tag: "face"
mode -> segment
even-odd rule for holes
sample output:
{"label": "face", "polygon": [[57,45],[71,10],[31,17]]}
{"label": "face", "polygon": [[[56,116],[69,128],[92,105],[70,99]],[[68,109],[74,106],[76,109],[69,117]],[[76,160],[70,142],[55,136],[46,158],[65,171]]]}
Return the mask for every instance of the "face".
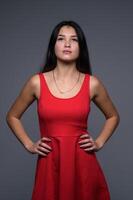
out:
{"label": "face", "polygon": [[64,61],[73,61],[77,59],[79,55],[79,47],[78,38],[76,32],[74,28],[70,26],[63,26],[60,30],[58,34],[57,39],[55,45],[55,54],[57,58],[58,59]]}

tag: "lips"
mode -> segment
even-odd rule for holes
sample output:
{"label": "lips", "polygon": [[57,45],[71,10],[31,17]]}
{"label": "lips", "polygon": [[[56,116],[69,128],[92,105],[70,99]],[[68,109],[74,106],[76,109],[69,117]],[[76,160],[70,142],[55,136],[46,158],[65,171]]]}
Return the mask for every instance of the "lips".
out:
{"label": "lips", "polygon": [[73,53],[69,50],[64,50],[63,53]]}

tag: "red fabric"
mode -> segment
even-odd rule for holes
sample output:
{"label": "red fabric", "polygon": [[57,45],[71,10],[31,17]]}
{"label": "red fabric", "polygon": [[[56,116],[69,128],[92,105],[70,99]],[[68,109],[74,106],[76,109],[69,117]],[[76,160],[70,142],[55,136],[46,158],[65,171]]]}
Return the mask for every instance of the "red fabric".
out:
{"label": "red fabric", "polygon": [[94,152],[92,153],[87,152],[79,146],[81,145],[77,142],[83,139],[79,138],[82,134],[86,133],[91,134],[87,130],[87,119],[90,112],[90,75],[86,74],[82,85],[79,92],[75,96],[66,99],[62,98],[55,97],[49,89],[46,81],[44,73],[39,73],[40,83],[40,97],[37,103],[37,108],[40,130],[40,137],[47,137],[51,138],[52,142],[45,141],[48,145],[52,147],[52,151],[45,157],[38,155],[36,170],[34,188],[33,186],[32,200],[110,200],[110,196],[108,188],[103,172]]}

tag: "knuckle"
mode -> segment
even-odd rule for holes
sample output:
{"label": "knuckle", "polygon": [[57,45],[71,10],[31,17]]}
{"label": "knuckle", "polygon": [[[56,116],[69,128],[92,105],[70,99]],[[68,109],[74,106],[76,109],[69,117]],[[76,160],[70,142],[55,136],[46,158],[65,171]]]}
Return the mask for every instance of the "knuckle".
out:
{"label": "knuckle", "polygon": [[47,156],[47,154],[40,152],[38,153],[43,156]]}
{"label": "knuckle", "polygon": [[46,149],[45,150],[48,154],[50,151]]}
{"label": "knuckle", "polygon": [[44,146],[44,142],[42,142],[38,145],[40,146]]}
{"label": "knuckle", "polygon": [[86,151],[88,151],[88,149],[83,149]]}
{"label": "knuckle", "polygon": [[43,142],[47,139],[44,137],[39,140],[42,142]]}

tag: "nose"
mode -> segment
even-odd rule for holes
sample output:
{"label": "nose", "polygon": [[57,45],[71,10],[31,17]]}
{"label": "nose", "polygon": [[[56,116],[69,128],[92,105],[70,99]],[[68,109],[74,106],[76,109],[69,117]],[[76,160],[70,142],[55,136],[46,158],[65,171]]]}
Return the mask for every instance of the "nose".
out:
{"label": "nose", "polygon": [[65,44],[65,46],[70,46],[70,41],[66,41]]}

